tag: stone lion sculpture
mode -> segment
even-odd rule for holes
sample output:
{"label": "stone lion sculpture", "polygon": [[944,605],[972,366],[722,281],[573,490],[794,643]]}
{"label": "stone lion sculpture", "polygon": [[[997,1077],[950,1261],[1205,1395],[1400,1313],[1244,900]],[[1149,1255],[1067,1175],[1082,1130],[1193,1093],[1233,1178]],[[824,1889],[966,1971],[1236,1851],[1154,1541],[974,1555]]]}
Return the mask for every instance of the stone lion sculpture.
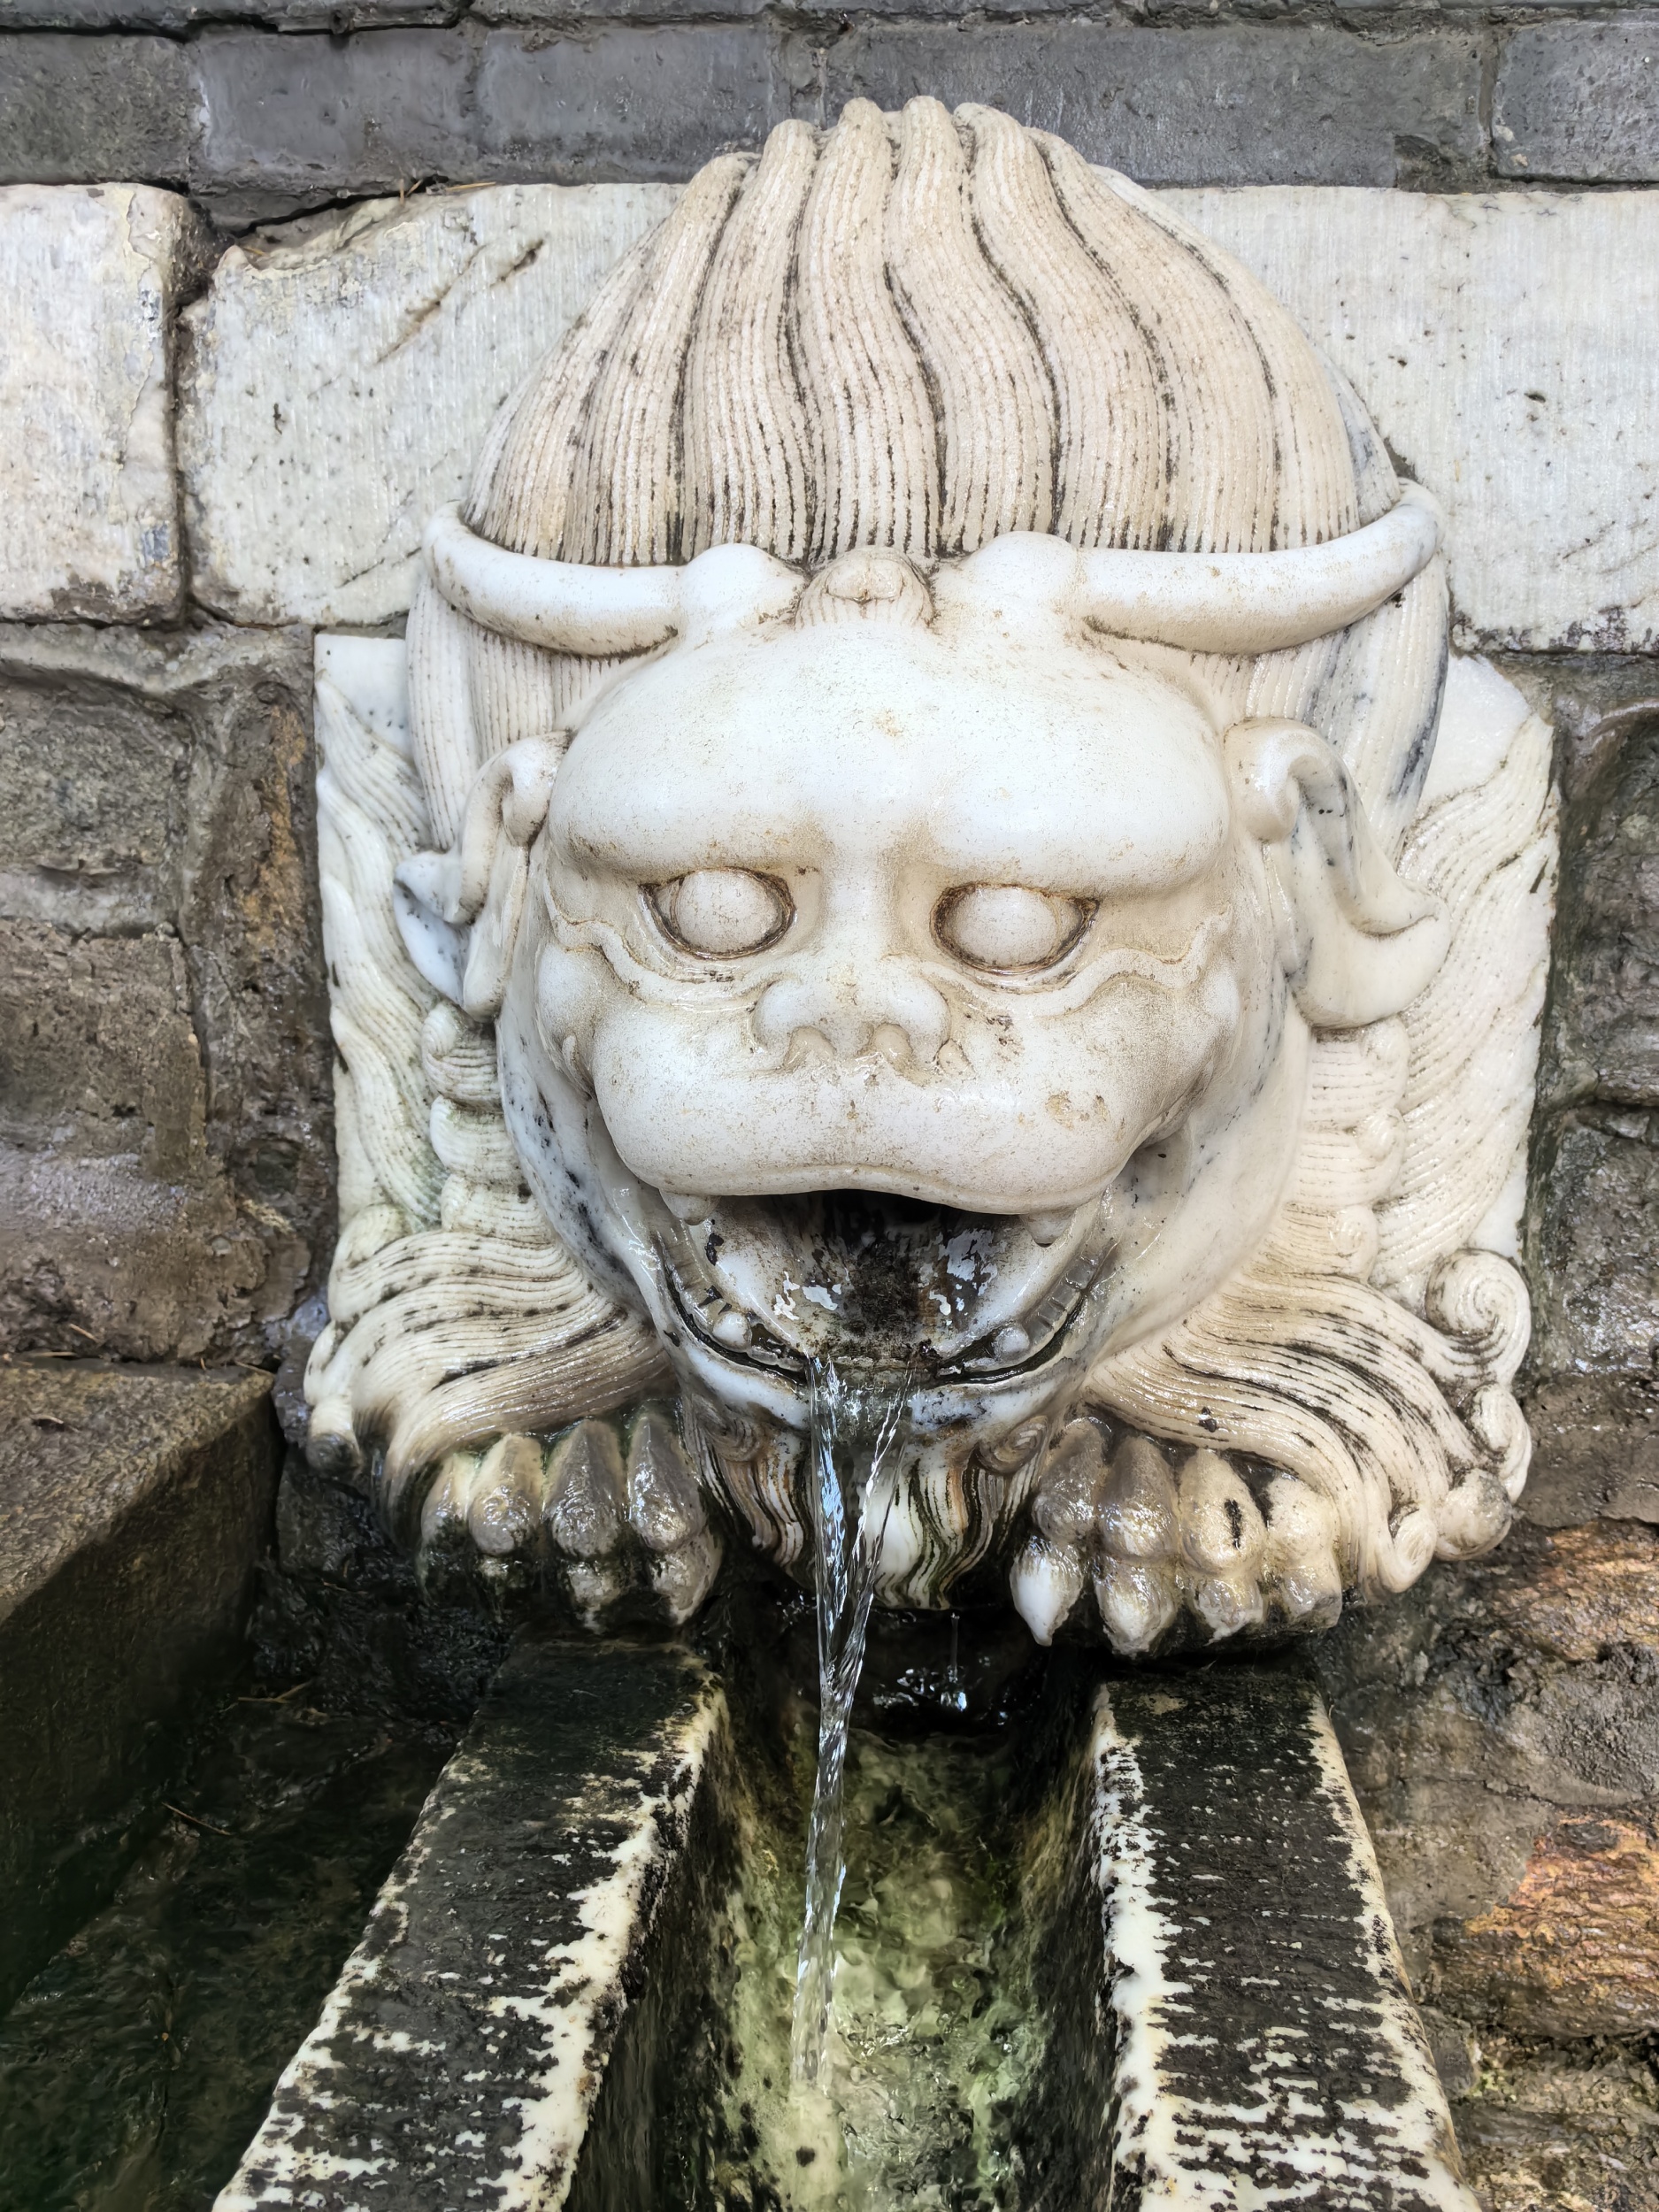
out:
{"label": "stone lion sculpture", "polygon": [[831,131],[783,124],[760,155],[712,161],[498,417],[463,509],[434,519],[408,629],[408,709],[351,700],[319,653],[324,884],[338,1048],[343,1228],[307,1382],[312,1458],[370,1480],[394,1519],[560,1581],[591,1620],[634,1590],[680,1621],[703,1601],[734,1536],[798,1575],[810,1570],[803,1463],[813,1378],[833,1361],[903,1379],[902,1472],[879,1563],[882,1603],[933,1608],[1011,1596],[1036,1636],[1102,1635],[1122,1652],[1311,1625],[1502,1536],[1529,1449],[1511,1384],[1528,1329],[1515,1251],[1554,853],[1547,733],[1483,663],[1448,667],[1448,592],[1434,503],[1398,477],[1359,400],[1253,278],[1148,195],[1000,113],[917,99],[897,118],[856,102]]}

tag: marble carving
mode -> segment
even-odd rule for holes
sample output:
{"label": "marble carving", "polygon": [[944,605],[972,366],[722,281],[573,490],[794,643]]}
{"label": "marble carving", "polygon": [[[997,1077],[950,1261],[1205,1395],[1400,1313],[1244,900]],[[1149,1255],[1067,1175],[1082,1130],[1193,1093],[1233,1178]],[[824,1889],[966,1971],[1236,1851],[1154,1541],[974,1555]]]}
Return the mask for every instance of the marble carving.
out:
{"label": "marble carving", "polygon": [[904,1478],[885,1533],[879,1594],[895,1607],[1014,1601],[1039,1639],[1084,1632],[1126,1652],[1329,1620],[1504,1533],[1529,1449],[1511,1386],[1528,1327],[1515,1256],[1555,856],[1548,732],[1485,663],[1452,662],[1438,509],[1397,475],[1360,401],[1253,278],[1140,189],[995,111],[914,100],[898,118],[855,103],[830,133],[787,123],[760,155],[711,162],[497,419],[464,509],[434,517],[404,649],[380,640],[319,642],[320,832],[338,1069],[342,1232],[307,1383],[313,1458],[360,1477],[426,1546],[473,1545],[497,1573],[553,1571],[587,1618],[642,1598],[680,1621],[704,1599],[732,1540],[809,1573],[803,1459],[814,1378],[830,1363],[909,1379]]}

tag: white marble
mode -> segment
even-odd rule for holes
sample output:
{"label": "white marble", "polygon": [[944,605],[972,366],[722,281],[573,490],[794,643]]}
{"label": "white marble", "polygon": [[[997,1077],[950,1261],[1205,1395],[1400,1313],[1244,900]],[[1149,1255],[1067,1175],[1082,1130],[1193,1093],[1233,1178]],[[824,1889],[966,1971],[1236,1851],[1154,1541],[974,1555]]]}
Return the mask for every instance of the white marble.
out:
{"label": "white marble", "polygon": [[[897,119],[856,103],[829,141],[785,125],[758,165],[716,161],[491,431],[467,508],[433,518],[407,639],[408,726],[373,728],[395,687],[388,644],[319,649],[323,861],[343,1078],[345,1230],[309,1380],[315,1453],[350,1465],[380,1442],[389,1498],[427,1478],[429,1532],[553,1547],[583,1617],[602,1623],[629,1548],[621,1446],[603,1424],[499,1454],[514,1425],[535,1438],[678,1382],[682,1454],[786,1566],[807,1556],[803,1460],[818,1373],[849,1359],[887,1374],[909,1420],[876,1578],[887,1604],[933,1604],[988,1549],[1041,1639],[1078,1608],[1121,1650],[1331,1621],[1348,1591],[1378,1597],[1498,1540],[1525,1477],[1529,1440],[1511,1389],[1528,1324],[1513,1254],[1554,876],[1548,733],[1489,666],[1447,668],[1441,520],[1280,305],[1156,201],[990,113],[917,101]],[[687,1550],[673,1590],[701,1594],[708,1555]]]}
{"label": "white marble", "polygon": [[365,204],[290,245],[230,248],[219,265],[211,290],[188,311],[180,383],[180,457],[187,493],[194,594],[238,621],[374,625],[407,607],[422,527],[434,507],[459,496],[484,430],[503,399],[585,306],[604,271],[673,204],[673,188],[649,185],[488,187]]}
{"label": "white marble", "polygon": [[147,188],[113,184],[89,188],[12,186],[0,191],[0,615],[134,621],[172,614],[179,603],[181,579],[168,342],[174,301],[200,243],[196,219],[180,196]]}
{"label": "white marble", "polygon": [[1163,196],[1263,280],[1356,387],[1400,461],[1446,508],[1455,641],[1468,649],[1652,650],[1659,640],[1659,358],[1651,338],[1659,312],[1659,200],[1645,191],[1448,196],[1343,188],[1261,188],[1173,192]]}

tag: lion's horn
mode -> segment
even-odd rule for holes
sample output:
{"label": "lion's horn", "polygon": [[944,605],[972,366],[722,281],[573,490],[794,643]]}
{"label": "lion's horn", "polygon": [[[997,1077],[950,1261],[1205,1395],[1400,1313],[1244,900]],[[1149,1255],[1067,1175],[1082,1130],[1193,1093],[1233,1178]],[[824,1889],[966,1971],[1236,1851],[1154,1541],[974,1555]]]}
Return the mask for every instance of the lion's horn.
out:
{"label": "lion's horn", "polygon": [[[1395,507],[1375,523],[1317,546],[1263,553],[1199,554],[1104,549],[1076,554],[1066,598],[1094,625],[1114,634],[1196,651],[1256,655],[1293,647],[1346,627],[1390,599],[1426,566],[1440,542],[1440,511],[1428,494],[1409,486]],[[745,606],[754,614],[781,611],[800,588],[797,575],[750,547],[718,547],[689,566],[600,567],[518,555],[475,536],[449,507],[435,515],[424,541],[430,573],[446,602],[488,630],[560,652],[595,658],[646,651],[675,633]],[[1019,581],[1038,590],[1062,587],[1055,565],[1068,557],[1056,539],[1010,533],[961,565],[964,588],[971,590]]]}
{"label": "lion's horn", "polygon": [[596,658],[630,655],[655,646],[681,627],[681,570],[664,566],[612,568],[542,559],[511,552],[475,535],[451,506],[436,513],[426,533],[425,551],[431,575],[449,604],[491,632],[563,653]]}
{"label": "lion's horn", "polygon": [[1263,553],[1199,554],[1104,549],[1083,553],[1078,604],[1093,625],[1118,635],[1200,652],[1258,654],[1291,648],[1347,627],[1394,595],[1429,564],[1440,544],[1440,518],[1433,499],[1417,487],[1408,487],[1394,510],[1368,526],[1317,546]]}

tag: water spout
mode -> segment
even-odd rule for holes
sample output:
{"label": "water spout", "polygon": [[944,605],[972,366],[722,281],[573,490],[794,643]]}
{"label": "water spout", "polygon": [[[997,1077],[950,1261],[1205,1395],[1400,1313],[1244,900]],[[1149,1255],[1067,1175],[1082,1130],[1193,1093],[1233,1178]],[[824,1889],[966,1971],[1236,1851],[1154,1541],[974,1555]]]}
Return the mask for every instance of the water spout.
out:
{"label": "water spout", "polygon": [[888,1371],[854,1377],[826,1359],[810,1363],[809,1481],[814,1534],[820,1703],[817,1774],[809,1839],[805,1910],[797,1966],[791,2043],[791,2076],[797,2084],[818,2085],[823,2070],[833,1977],[833,1931],[844,1875],[843,1805],[848,1734],[887,1525],[896,1492],[900,1467],[899,1441],[910,1378]]}

